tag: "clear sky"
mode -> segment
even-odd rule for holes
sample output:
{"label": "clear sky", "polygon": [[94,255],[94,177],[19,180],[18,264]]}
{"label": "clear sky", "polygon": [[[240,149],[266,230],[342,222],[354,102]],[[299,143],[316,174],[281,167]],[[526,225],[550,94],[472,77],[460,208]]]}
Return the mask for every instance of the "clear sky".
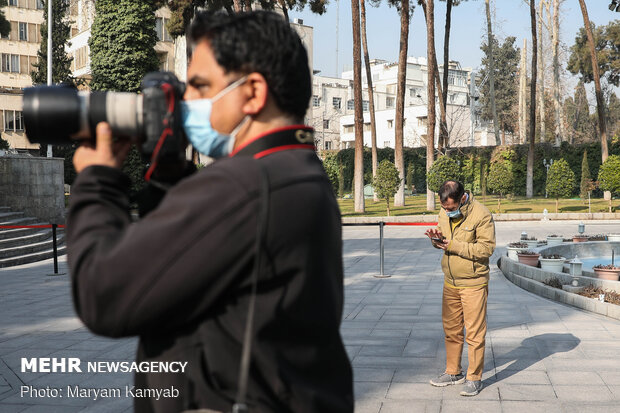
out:
{"label": "clear sky", "polygon": [[[352,68],[352,38],[351,5],[349,1],[330,0],[327,9],[327,13],[321,16],[312,14],[308,9],[303,12],[290,12],[290,18],[303,18],[304,24],[314,27],[314,70],[321,70],[321,75],[334,76]],[[479,68],[482,55],[480,48],[482,38],[486,36],[485,0],[469,0],[452,9],[452,21],[450,39],[450,59],[459,61],[463,67]],[[377,8],[371,7],[367,0],[367,19],[368,43],[370,58],[378,58],[393,62],[397,61],[398,57],[400,22],[396,9],[389,7],[385,1]],[[501,41],[509,35],[517,38],[516,45],[520,48],[525,37],[528,43],[528,52],[531,52],[531,35],[529,6],[522,0],[491,0],[492,14],[494,8],[493,31]],[[561,45],[567,53],[574,40],[579,28],[584,25],[578,0],[564,0],[560,7],[560,18]],[[416,6],[411,20],[408,56],[426,56],[426,29],[423,12],[421,6]],[[590,20],[598,26],[620,18],[620,13],[608,10],[609,0],[586,0]],[[443,62],[443,48],[446,2],[435,0],[435,38],[438,63]],[[336,31],[336,21],[340,22]]]}

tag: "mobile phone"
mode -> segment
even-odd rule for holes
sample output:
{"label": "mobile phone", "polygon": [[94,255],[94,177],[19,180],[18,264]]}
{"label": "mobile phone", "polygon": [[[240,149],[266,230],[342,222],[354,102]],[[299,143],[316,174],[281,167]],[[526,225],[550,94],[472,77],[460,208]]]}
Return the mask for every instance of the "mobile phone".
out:
{"label": "mobile phone", "polygon": [[443,241],[445,238],[432,237],[431,240],[434,242],[443,242]]}

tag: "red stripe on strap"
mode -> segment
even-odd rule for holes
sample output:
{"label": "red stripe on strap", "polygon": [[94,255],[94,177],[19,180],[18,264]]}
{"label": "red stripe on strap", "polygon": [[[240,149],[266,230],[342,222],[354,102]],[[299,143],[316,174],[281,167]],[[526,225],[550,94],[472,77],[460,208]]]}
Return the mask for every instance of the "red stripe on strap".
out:
{"label": "red stripe on strap", "polygon": [[270,154],[282,151],[294,149],[310,149],[314,150],[314,145],[302,144],[296,144],[294,145],[287,145],[271,148],[255,154],[253,159],[259,159]]}

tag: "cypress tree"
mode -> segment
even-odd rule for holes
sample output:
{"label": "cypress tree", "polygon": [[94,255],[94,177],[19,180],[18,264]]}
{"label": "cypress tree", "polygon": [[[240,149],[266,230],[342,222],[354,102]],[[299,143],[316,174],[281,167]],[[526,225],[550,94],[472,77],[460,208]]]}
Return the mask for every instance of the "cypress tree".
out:
{"label": "cypress tree", "polygon": [[581,171],[580,192],[580,196],[583,200],[587,197],[588,193],[591,189],[591,178],[588,161],[587,156],[587,150],[585,150],[583,156]]}
{"label": "cypress tree", "polygon": [[[90,86],[92,90],[107,91],[138,92],[140,88],[141,81],[147,73],[158,70],[159,62],[155,48],[157,38],[155,27],[156,18],[155,12],[159,2],[151,0],[98,0],[95,5],[96,14],[91,30],[91,38],[89,39],[92,79]],[[134,146],[130,152],[122,170],[132,179],[131,193],[134,198],[145,185],[143,177],[145,169],[145,163]]]}
{"label": "cypress tree", "polygon": [[157,41],[155,29],[155,11],[156,3],[152,0],[98,0],[95,5],[96,15],[91,31],[91,37],[89,41],[91,61],[92,81],[90,85],[92,90],[135,92],[139,90],[142,79],[146,73],[158,70],[159,64],[158,58],[154,48]]}
{"label": "cypress tree", "polygon": [[[66,18],[69,2],[62,0],[52,0],[52,81],[54,84],[63,83],[73,83],[74,80],[71,72],[71,66],[72,58],[65,52],[65,47],[71,45],[68,41],[70,37],[70,27]],[[31,77],[33,84],[47,84],[47,57],[48,29],[47,25],[48,17],[48,0],[45,0],[44,21],[40,29],[41,37],[41,41],[38,53],[38,61],[33,65],[35,69],[31,73]]]}

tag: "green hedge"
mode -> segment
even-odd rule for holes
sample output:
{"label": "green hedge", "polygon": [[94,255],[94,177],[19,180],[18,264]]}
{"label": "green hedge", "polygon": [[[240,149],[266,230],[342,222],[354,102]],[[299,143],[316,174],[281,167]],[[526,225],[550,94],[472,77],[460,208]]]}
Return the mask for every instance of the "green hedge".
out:
{"label": "green hedge", "polygon": [[[486,192],[485,181],[491,160],[499,156],[511,163],[514,179],[514,194],[524,196],[526,191],[527,145],[515,145],[508,147],[481,147],[454,149],[450,156],[460,162],[464,186],[477,195]],[[534,173],[534,195],[544,195],[546,180],[546,170],[543,164],[543,159],[565,159],[574,173],[577,183],[581,178],[581,170],[583,154],[586,149],[591,176],[597,176],[601,163],[600,142],[572,146],[564,141],[560,147],[556,147],[549,143],[537,144],[535,150]],[[335,192],[341,196],[352,189],[354,169],[354,148],[337,151],[323,151],[321,155],[329,172]],[[413,183],[418,194],[426,191],[426,148],[404,148],[404,165],[413,165]],[[364,175],[365,183],[370,183],[372,179],[371,154],[370,148],[364,148]],[[379,164],[384,158],[394,162],[394,150],[390,148],[377,149]],[[620,155],[620,141],[612,140],[609,144],[609,155]],[[602,192],[596,190],[594,196],[601,196]]]}

